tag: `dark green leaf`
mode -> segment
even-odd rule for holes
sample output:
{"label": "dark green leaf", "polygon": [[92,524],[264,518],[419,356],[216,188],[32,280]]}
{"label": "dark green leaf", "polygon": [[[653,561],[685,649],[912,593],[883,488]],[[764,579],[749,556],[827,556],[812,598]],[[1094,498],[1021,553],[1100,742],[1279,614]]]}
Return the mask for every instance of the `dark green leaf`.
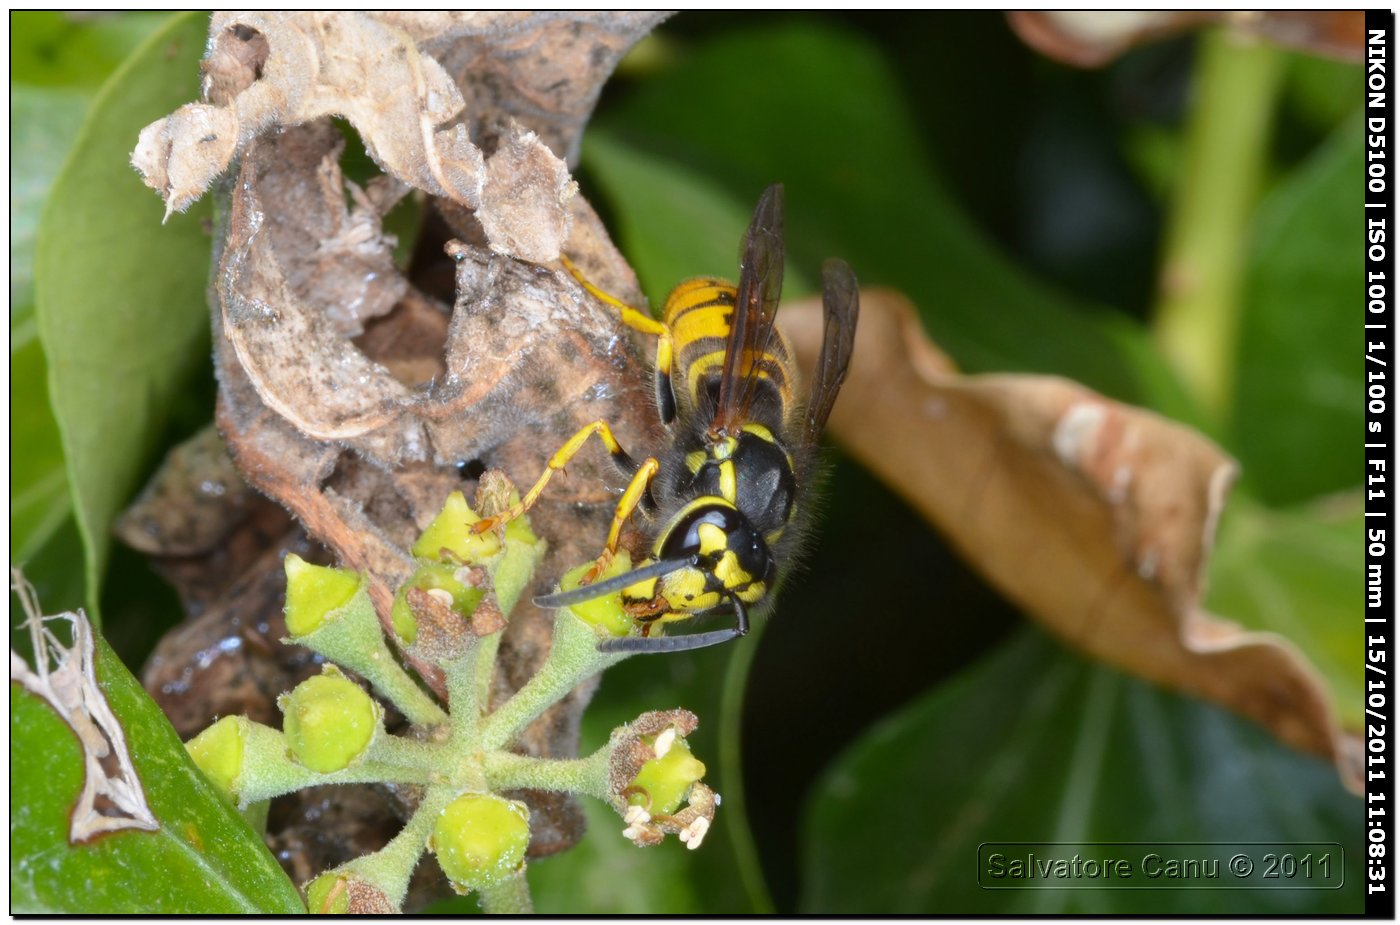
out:
{"label": "dark green leaf", "polygon": [[264,845],[229,804],[219,797],[190,761],[172,727],[102,639],[97,640],[96,670],[99,686],[122,724],[142,788],[161,828],[156,831],[121,830],[75,846],[68,843],[69,815],[83,781],[82,753],[76,735],[44,700],[11,683],[10,747],[12,755],[22,755],[11,776],[10,869],[11,912],[36,913],[289,913],[303,910],[297,892]]}
{"label": "dark green leaf", "polygon": [[31,10],[10,13],[11,61],[10,75],[12,83],[54,87],[61,86],[94,90],[104,82],[114,69],[154,31],[169,19],[169,14],[149,11],[113,13]]}
{"label": "dark green leaf", "polygon": [[1262,203],[1254,221],[1254,236],[1240,333],[1231,445],[1243,464],[1243,485],[1270,504],[1288,504],[1357,485],[1362,477],[1363,389],[1357,300],[1363,292],[1361,204],[1363,167],[1361,126],[1351,121],[1337,130],[1331,140]]}
{"label": "dark green leaf", "polygon": [[[1353,914],[1361,912],[1361,802],[1342,790],[1330,765],[1291,752],[1258,727],[1221,710],[1156,690],[1107,668],[1091,666],[1037,632],[1026,631],[990,658],[873,730],[835,765],[814,793],[807,820],[803,912],[824,914],[1077,914]],[[1345,890],[984,890],[977,884],[977,846],[997,842],[1339,842],[1346,852]]]}
{"label": "dark green leaf", "polygon": [[100,92],[70,156],[53,188],[40,228],[35,267],[39,332],[49,364],[50,395],[63,442],[76,515],[87,553],[87,601],[94,608],[107,554],[109,524],[135,485],[166,420],[168,409],[197,370],[207,369],[208,322],[204,296],[209,247],[197,215],[180,216],[161,226],[162,204],[129,167],[127,160],[140,128],[198,95],[198,62],[205,40],[205,17],[191,13],[172,20],[129,59]]}

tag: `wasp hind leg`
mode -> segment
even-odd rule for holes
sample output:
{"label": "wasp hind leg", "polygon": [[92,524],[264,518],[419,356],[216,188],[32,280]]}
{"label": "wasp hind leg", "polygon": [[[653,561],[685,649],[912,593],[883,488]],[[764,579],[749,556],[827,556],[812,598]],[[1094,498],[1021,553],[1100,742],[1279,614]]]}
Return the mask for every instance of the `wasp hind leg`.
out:
{"label": "wasp hind leg", "polygon": [[658,405],[663,423],[670,424],[676,417],[676,402],[670,379],[674,353],[672,333],[667,325],[653,318],[646,312],[631,306],[599,288],[586,278],[574,263],[567,256],[560,254],[561,263],[574,279],[590,294],[600,301],[619,310],[622,322],[633,329],[658,338],[658,344],[655,365],[655,386]]}
{"label": "wasp hind leg", "polygon": [[535,504],[555,472],[562,470],[582,448],[594,433],[603,441],[614,461],[627,472],[636,473],[638,465],[617,442],[605,420],[599,419],[580,429],[551,457],[544,472],[535,483],[522,497],[520,502],[492,517],[484,518],[471,526],[471,533],[478,535],[503,525],[523,515]]}

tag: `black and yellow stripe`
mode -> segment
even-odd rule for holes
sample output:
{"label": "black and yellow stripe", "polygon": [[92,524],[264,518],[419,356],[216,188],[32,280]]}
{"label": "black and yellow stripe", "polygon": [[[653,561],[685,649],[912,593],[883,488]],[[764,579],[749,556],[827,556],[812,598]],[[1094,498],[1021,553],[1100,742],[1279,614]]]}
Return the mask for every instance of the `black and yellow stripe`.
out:
{"label": "black and yellow stripe", "polygon": [[[683,388],[692,408],[701,407],[705,390],[713,388],[722,376],[737,292],[735,287],[726,281],[715,278],[697,278],[678,284],[668,297],[663,312],[663,323],[670,332],[675,370],[667,370],[676,386]],[[792,403],[793,364],[784,339],[779,336],[773,338],[766,353],[758,357],[747,357],[740,371],[767,381],[776,393],[780,407],[785,411]]]}

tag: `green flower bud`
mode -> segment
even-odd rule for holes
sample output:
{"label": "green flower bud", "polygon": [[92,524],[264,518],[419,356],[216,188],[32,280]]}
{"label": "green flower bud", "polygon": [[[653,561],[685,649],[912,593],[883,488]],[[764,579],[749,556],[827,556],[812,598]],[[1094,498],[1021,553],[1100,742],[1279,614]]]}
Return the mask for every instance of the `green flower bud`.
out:
{"label": "green flower bud", "polygon": [[420,566],[408,580],[398,589],[391,611],[391,622],[397,636],[406,644],[411,644],[417,639],[417,624],[406,598],[409,588],[416,588],[446,592],[451,597],[450,606],[465,618],[470,616],[484,595],[481,589],[464,584],[456,578],[457,566],[446,563],[431,563]]}
{"label": "green flower bud", "polygon": [[379,725],[380,709],[366,692],[331,665],[326,665],[322,674],[305,680],[289,693],[279,698],[278,704],[284,715],[283,731],[291,756],[303,766],[323,774],[346,768],[367,749]]}
{"label": "green flower bud", "polygon": [[672,729],[658,735],[652,745],[659,755],[643,765],[633,782],[634,791],[628,798],[629,805],[641,806],[654,816],[674,813],[684,802],[693,784],[703,778],[706,771],[705,765],[693,756],[685,740],[675,735]]}
{"label": "green flower bud", "polygon": [[325,873],[309,882],[304,889],[308,911],[313,914],[325,914],[338,915],[347,914],[349,907],[349,892],[347,888],[348,882],[344,876],[334,873]]}
{"label": "green flower bud", "polygon": [[242,768],[244,753],[244,718],[240,716],[227,716],[208,727],[186,743],[186,750],[196,765],[221,791],[231,797],[236,797],[234,787]]}
{"label": "green flower bud", "polygon": [[[584,622],[601,629],[610,636],[619,637],[628,635],[634,624],[633,620],[623,609],[621,592],[612,594],[571,605],[570,610]],[[622,573],[631,568],[630,556],[624,551],[619,551],[596,581],[600,581]],[[579,586],[580,580],[586,571],[592,567],[594,563],[587,563],[571,570],[564,575],[560,583],[561,590],[571,590]]]}
{"label": "green flower bud", "polygon": [[497,554],[501,547],[499,538],[492,532],[474,536],[468,528],[482,518],[468,506],[463,494],[459,491],[449,495],[441,511],[421,535],[410,551],[416,558],[436,561],[443,560],[443,550],[448,550],[448,557],[460,562],[479,564]]}
{"label": "green flower bud", "polygon": [[295,554],[287,554],[284,563],[287,579],[286,606],[285,610],[287,627],[293,637],[305,636],[323,624],[329,614],[345,606],[360,587],[361,577],[356,573],[348,570],[311,565]]}
{"label": "green flower bud", "polygon": [[524,804],[487,793],[468,793],[460,796],[448,805],[436,822],[430,844],[442,869],[457,890],[462,893],[500,883],[520,869],[529,843],[529,812]]}

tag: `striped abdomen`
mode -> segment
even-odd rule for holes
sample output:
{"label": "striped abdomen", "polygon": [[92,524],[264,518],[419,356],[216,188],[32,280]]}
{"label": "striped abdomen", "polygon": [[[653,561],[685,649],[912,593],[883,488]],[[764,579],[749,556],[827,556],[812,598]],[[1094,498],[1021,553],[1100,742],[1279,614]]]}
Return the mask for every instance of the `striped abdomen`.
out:
{"label": "striped abdomen", "polygon": [[[670,294],[664,308],[663,321],[670,329],[675,344],[671,382],[691,410],[713,405],[724,367],[725,353],[736,296],[736,288],[724,280],[713,278],[697,278],[680,283]],[[755,420],[773,427],[779,427],[791,406],[795,373],[785,338],[776,331],[762,357],[747,359],[741,369],[744,373],[755,367],[757,375],[769,385],[767,397],[761,387],[754,404]],[[774,399],[777,405],[770,414],[763,413]]]}

